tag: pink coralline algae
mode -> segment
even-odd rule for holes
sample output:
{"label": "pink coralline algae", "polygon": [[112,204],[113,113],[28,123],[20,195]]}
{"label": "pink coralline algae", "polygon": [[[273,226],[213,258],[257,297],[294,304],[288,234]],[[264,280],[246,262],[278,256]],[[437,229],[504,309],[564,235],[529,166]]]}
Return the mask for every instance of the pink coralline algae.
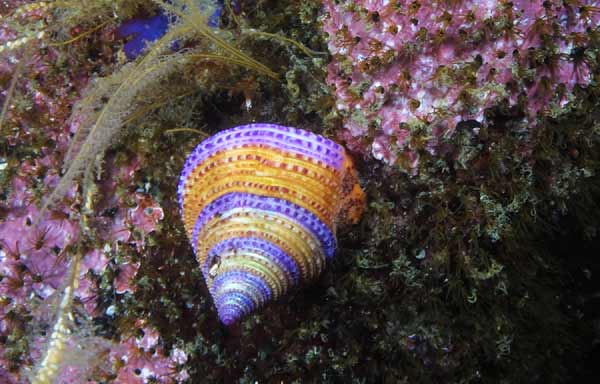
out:
{"label": "pink coralline algae", "polygon": [[164,350],[160,345],[160,336],[157,330],[150,327],[143,327],[143,321],[137,321],[135,326],[139,331],[139,337],[130,337],[123,341],[117,346],[111,349],[108,359],[112,366],[120,366],[115,382],[124,383],[175,382],[182,382],[188,379],[189,375],[185,369],[178,369],[178,366],[187,361],[187,354],[182,350],[178,348],[173,348],[169,356],[166,356]]}
{"label": "pink coralline algae", "polygon": [[[6,215],[0,223],[0,277],[0,337],[8,337],[18,325],[13,323],[11,314],[32,311],[36,302],[40,304],[58,291],[68,273],[69,257],[81,240],[80,217],[75,207],[64,206],[39,222],[34,224],[40,213],[31,192],[36,179],[36,167],[25,161],[12,181],[12,189],[8,205],[0,205]],[[94,276],[100,276],[107,271],[109,260],[107,255],[113,254],[120,244],[128,244],[134,248],[144,249],[144,240],[135,238],[131,232],[147,234],[155,229],[159,221],[163,218],[162,209],[146,195],[137,194],[134,207],[117,208],[112,222],[104,228],[97,229],[105,249],[90,249],[82,258],[75,298],[90,318],[101,314],[98,310],[98,281]],[[114,290],[117,294],[135,291],[134,279],[140,264],[126,260],[112,267],[118,272],[113,282]],[[45,341],[45,337],[33,338],[31,362],[39,359],[39,350]],[[5,357],[6,349],[0,345],[0,368],[10,366]],[[125,341],[123,345],[109,345],[112,352],[128,350],[129,344]],[[0,378],[5,374],[8,382],[16,382],[18,376],[0,370]],[[147,363],[157,362],[162,369],[165,358],[149,357]],[[134,371],[130,366],[119,364],[117,371]],[[118,198],[110,206],[121,207],[125,204]],[[66,365],[63,374],[68,375],[74,368]],[[34,311],[33,321],[47,321],[40,318]],[[115,189],[110,189],[112,197]]]}
{"label": "pink coralline algae", "polygon": [[502,102],[512,106],[521,106],[530,126],[535,125],[536,118],[566,105],[572,98],[572,92],[576,84],[588,85],[591,80],[590,68],[596,61],[585,49],[600,20],[600,1],[533,1],[529,0],[503,1],[390,1],[386,0],[342,1],[325,0],[324,30],[329,34],[328,43],[333,59],[328,69],[328,82],[335,87],[338,110],[344,118],[344,129],[340,136],[354,150],[371,153],[376,158],[390,164],[396,164],[413,173],[417,172],[421,150],[434,155],[439,142],[451,136],[459,122],[473,120],[486,125],[485,110]]}
{"label": "pink coralline algae", "polygon": [[[145,193],[134,193],[136,175],[143,166],[136,155],[123,155],[117,165],[113,156],[105,160],[105,177],[97,185],[99,192],[94,201],[96,209],[112,213],[103,215],[99,210],[90,216],[95,242],[84,245],[86,237],[81,207],[84,202],[75,185],[45,216],[40,211],[41,203],[59,181],[63,159],[77,125],[75,117],[67,122],[73,105],[89,79],[85,68],[64,74],[51,70],[60,52],[49,46],[23,59],[23,75],[16,80],[16,93],[19,98],[30,100],[31,106],[24,112],[17,106],[9,106],[4,122],[2,135],[8,150],[2,157],[3,167],[0,171],[4,195],[0,201],[0,340],[0,383],[25,382],[24,372],[40,360],[48,338],[39,331],[51,325],[55,311],[56,296],[60,295],[74,255],[80,254],[81,262],[74,292],[74,311],[90,320],[106,312],[106,300],[101,307],[99,284],[103,276],[111,277],[112,288],[118,295],[134,291],[136,274],[140,265],[123,248],[143,252],[147,235],[155,230],[164,216],[162,209],[152,197]],[[147,377],[155,376],[162,382],[174,382],[179,374],[173,368],[181,358],[164,356],[159,348],[150,354],[135,347],[135,339],[124,339],[120,345],[104,338],[102,342],[118,363],[107,369],[119,377],[135,371],[134,362],[144,358],[143,372]],[[17,50],[8,55],[0,56],[0,79],[10,78],[20,57]],[[63,367],[59,382],[79,382],[77,363],[69,361]],[[0,46],[16,35],[3,25],[0,29]],[[0,94],[0,106],[8,97],[5,89]],[[148,382],[141,375],[135,382]],[[117,192],[131,190],[131,194]]]}
{"label": "pink coralline algae", "polygon": [[[61,208],[35,224],[40,212],[31,193],[36,177],[36,167],[25,161],[12,181],[12,190],[8,205],[0,205],[7,214],[0,223],[0,299],[0,337],[8,337],[17,325],[11,321],[11,314],[32,311],[33,304],[42,302],[58,292],[68,272],[69,256],[76,248],[82,237],[79,221],[80,217],[75,204]],[[106,273],[110,254],[114,255],[121,244],[127,244],[134,249],[143,250],[145,246],[144,240],[133,236],[133,232],[143,235],[153,232],[163,216],[162,210],[148,195],[136,194],[133,207],[127,208],[125,202],[115,196],[113,182],[107,182],[102,185],[104,191],[109,192],[109,206],[116,208],[111,222],[97,228],[97,234],[104,248],[92,248],[83,255],[74,298],[90,318],[103,314],[98,308],[98,276]],[[117,272],[113,282],[114,293],[121,294],[135,291],[135,277],[140,264],[121,256],[123,260],[111,268]],[[148,356],[144,361],[146,373],[161,370],[170,364],[165,357]],[[45,342],[45,337],[32,338],[30,362],[39,360],[41,347]],[[106,342],[111,353],[129,353],[130,343],[126,341],[121,345]],[[118,376],[134,370],[131,365],[118,364],[116,369]],[[0,346],[0,366],[8,367],[5,347]],[[77,370],[75,366],[66,365],[61,376],[67,383],[66,375]],[[119,180],[123,182],[131,182],[132,173],[126,172]],[[0,378],[4,374],[11,378],[9,382],[17,380],[17,375],[11,376],[0,368]],[[47,321],[39,316],[34,311],[33,320],[39,322]],[[132,169],[125,164],[119,171]],[[134,356],[146,356],[141,351]],[[139,162],[133,161],[134,166],[139,167]],[[141,380],[131,382],[146,382]]]}

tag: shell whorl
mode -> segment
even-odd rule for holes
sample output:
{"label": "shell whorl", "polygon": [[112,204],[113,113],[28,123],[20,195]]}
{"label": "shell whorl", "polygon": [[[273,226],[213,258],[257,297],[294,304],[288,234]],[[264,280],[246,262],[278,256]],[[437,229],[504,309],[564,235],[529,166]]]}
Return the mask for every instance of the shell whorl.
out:
{"label": "shell whorl", "polygon": [[185,228],[222,322],[228,325],[284,294],[292,287],[317,277],[335,253],[336,245],[335,232],[338,224],[358,221],[364,205],[364,196],[351,160],[340,145],[321,136],[299,129],[271,124],[250,124],[229,129],[218,133],[199,144],[187,158],[178,184],[178,199]]}

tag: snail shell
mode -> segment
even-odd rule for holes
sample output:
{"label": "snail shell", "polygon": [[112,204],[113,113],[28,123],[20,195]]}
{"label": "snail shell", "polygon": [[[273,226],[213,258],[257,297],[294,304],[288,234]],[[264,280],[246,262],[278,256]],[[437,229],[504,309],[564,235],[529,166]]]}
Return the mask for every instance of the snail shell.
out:
{"label": "snail shell", "polygon": [[293,287],[316,278],[336,252],[336,226],[357,222],[364,207],[365,199],[351,160],[340,145],[321,136],[299,129],[271,124],[250,124],[222,131],[200,143],[187,158],[178,184],[178,198],[185,228],[222,322],[229,325],[289,291]]}

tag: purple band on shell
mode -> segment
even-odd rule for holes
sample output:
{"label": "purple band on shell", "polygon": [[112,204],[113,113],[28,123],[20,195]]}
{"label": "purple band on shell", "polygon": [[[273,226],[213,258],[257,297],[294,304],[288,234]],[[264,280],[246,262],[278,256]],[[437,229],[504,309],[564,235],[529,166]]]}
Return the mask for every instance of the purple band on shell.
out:
{"label": "purple band on shell", "polygon": [[246,295],[240,292],[232,291],[234,292],[229,292],[222,297],[217,307],[220,319],[227,325],[231,324],[241,317],[252,312],[255,308],[253,301]]}
{"label": "purple band on shell", "polygon": [[230,282],[243,283],[256,289],[261,295],[265,301],[270,299],[272,296],[271,290],[268,284],[259,277],[249,272],[240,270],[233,271],[230,271],[220,274],[214,279],[213,284],[210,289],[212,293],[220,290],[222,286]]}
{"label": "purple band on shell", "polygon": [[249,250],[268,256],[281,267],[297,285],[299,281],[299,273],[298,268],[294,260],[285,252],[278,247],[265,240],[256,238],[230,238],[215,245],[209,252],[203,268],[205,276],[208,275],[208,270],[214,257],[222,254],[228,251],[235,250]]}
{"label": "purple band on shell", "polygon": [[320,243],[327,260],[331,260],[335,254],[336,246],[335,236],[327,226],[316,216],[311,212],[289,201],[277,198],[246,193],[233,192],[224,195],[211,202],[201,212],[196,221],[192,234],[191,244],[196,252],[198,236],[203,226],[217,214],[226,215],[228,210],[239,208],[246,208],[258,211],[273,212],[288,218],[299,224],[313,235]]}
{"label": "purple band on shell", "polygon": [[305,155],[341,171],[344,159],[344,149],[338,144],[321,136],[299,129],[272,124],[250,124],[225,130],[218,133],[199,144],[187,158],[179,180],[177,192],[180,209],[183,205],[183,193],[185,184],[191,172],[202,162],[219,151],[249,145],[261,144],[294,153]]}
{"label": "purple band on shell", "polygon": [[[250,313],[260,306],[262,302],[255,302],[252,297],[252,292],[255,292],[263,303],[271,299],[272,293],[267,283],[257,276],[247,271],[228,271],[216,277],[210,289],[211,293],[216,299],[215,304],[221,320],[224,324],[229,325],[233,323],[245,315]],[[237,288],[240,284],[246,287],[243,289]],[[227,287],[231,284],[231,288]],[[216,295],[217,291],[220,294]]]}

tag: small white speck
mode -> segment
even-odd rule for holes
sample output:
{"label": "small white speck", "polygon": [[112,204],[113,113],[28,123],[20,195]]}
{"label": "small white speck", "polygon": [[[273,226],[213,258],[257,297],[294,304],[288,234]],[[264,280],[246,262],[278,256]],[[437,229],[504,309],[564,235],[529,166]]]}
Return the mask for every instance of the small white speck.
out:
{"label": "small white speck", "polygon": [[382,151],[382,147],[380,143],[376,142],[375,141],[372,145],[372,154],[375,159],[379,160],[383,160],[384,156],[383,152]]}
{"label": "small white speck", "polygon": [[396,42],[392,39],[386,39],[385,45],[389,48],[394,49],[396,48]]}
{"label": "small white speck", "polygon": [[141,371],[140,378],[141,376],[144,380],[145,383],[150,377],[155,376],[154,372],[152,371],[147,367],[143,367]]}
{"label": "small white speck", "polygon": [[114,316],[116,311],[116,308],[113,304],[106,309],[105,314],[110,317],[112,317]]}

